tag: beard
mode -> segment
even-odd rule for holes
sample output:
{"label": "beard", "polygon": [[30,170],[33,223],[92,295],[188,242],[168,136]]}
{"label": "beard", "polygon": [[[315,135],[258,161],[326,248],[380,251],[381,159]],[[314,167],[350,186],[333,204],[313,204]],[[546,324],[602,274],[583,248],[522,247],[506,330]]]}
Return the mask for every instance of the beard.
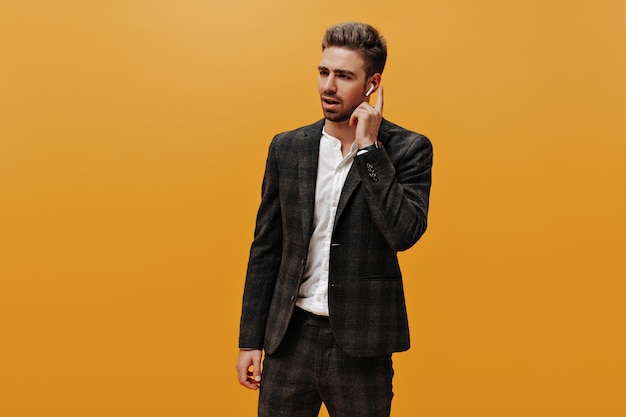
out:
{"label": "beard", "polygon": [[330,111],[323,108],[323,105],[322,108],[325,119],[334,122],[344,122],[349,120],[351,116],[358,106],[355,106],[349,109],[341,111]]}

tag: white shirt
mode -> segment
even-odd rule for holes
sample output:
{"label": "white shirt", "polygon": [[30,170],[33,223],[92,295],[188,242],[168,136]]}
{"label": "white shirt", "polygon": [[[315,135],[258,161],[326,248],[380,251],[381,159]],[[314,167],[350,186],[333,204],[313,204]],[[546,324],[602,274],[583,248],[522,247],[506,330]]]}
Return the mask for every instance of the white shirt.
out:
{"label": "white shirt", "polygon": [[342,156],[340,140],[329,135],[323,129],[320,145],[315,200],[313,227],[304,274],[303,282],[300,287],[296,305],[303,309],[318,315],[328,315],[328,285],[330,248],[334,222],[341,191],[358,149],[357,144],[353,143],[349,152],[345,157]]}

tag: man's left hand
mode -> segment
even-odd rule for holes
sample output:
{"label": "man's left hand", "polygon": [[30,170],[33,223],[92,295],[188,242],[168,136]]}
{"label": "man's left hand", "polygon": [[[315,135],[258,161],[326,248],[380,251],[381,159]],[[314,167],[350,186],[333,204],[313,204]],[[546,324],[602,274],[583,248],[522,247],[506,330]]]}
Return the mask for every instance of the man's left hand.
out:
{"label": "man's left hand", "polygon": [[382,121],[383,101],[383,88],[381,85],[378,90],[377,99],[375,106],[371,106],[368,102],[364,102],[355,109],[350,118],[349,123],[351,127],[356,126],[355,139],[357,146],[361,149],[375,143],[377,139],[380,125]]}

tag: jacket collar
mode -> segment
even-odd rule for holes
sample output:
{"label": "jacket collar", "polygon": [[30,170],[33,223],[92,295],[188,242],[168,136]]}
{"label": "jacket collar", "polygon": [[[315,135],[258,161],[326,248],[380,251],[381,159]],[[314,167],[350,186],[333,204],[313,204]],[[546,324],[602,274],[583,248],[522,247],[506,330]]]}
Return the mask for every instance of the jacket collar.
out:
{"label": "jacket collar", "polygon": [[[319,155],[320,141],[324,124],[324,118],[301,129],[296,139],[301,141],[298,153],[299,194],[301,202],[303,237],[308,240],[312,232],[313,214],[315,203],[315,193]],[[355,164],[353,163],[348,174],[342,190],[338,204],[335,220],[336,224],[348,202],[355,191],[361,183]],[[383,118],[379,130],[378,141],[385,144],[389,136],[388,131],[391,127],[389,122]]]}

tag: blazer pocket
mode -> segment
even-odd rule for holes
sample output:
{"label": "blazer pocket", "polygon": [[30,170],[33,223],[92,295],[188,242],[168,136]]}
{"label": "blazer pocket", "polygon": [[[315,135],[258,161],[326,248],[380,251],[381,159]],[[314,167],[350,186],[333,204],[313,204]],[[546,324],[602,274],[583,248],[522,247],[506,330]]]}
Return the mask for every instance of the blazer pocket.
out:
{"label": "blazer pocket", "polygon": [[361,277],[361,280],[366,281],[399,281],[402,277],[398,275],[370,275],[372,276],[367,276]]}

